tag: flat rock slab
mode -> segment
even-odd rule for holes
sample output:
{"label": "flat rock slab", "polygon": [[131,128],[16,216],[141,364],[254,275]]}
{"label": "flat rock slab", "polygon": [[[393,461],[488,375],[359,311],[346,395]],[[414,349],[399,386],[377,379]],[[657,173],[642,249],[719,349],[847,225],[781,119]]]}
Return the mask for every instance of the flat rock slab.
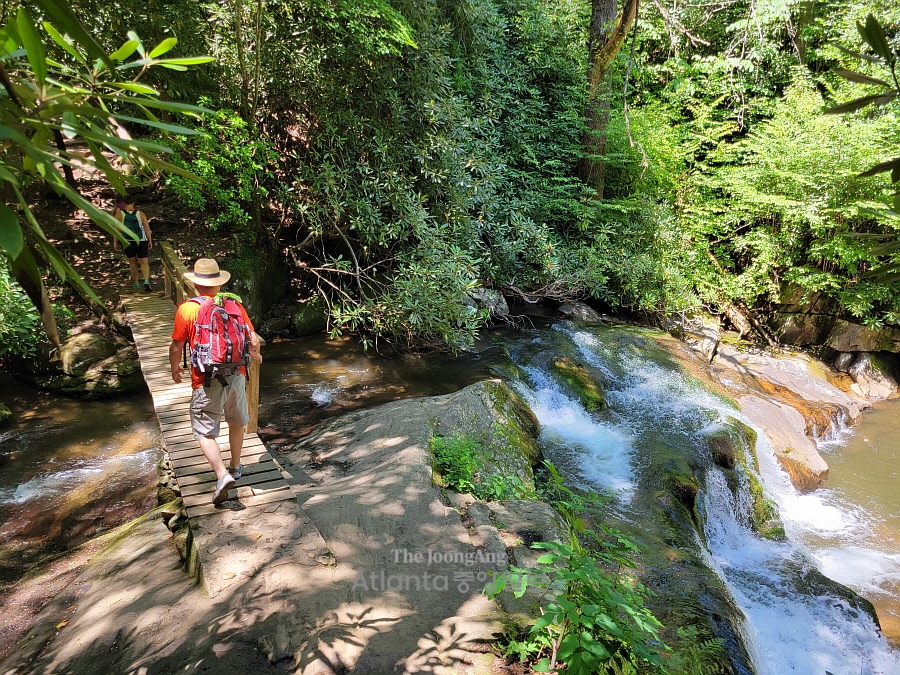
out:
{"label": "flat rock slab", "polygon": [[318,618],[305,647],[298,649],[299,672],[308,675],[330,672],[335,665],[355,673],[490,673],[494,658],[485,648],[502,632],[500,611],[481,592],[497,565],[485,561],[487,550],[475,548],[457,512],[445,504],[438,489],[433,486],[428,441],[442,414],[460,414],[449,397],[403,400],[346,416],[327,424],[299,445],[289,457],[297,465],[313,463],[309,474],[316,483],[299,488],[298,495],[305,511],[316,524],[337,561],[330,583],[319,590],[308,610]]}
{"label": "flat rock slab", "polygon": [[296,499],[234,510],[225,510],[217,514],[191,520],[192,534],[200,564],[201,585],[211,598],[215,598],[230,588],[237,587],[266,570],[286,564],[299,566],[301,570],[319,565],[329,565],[333,562],[321,534],[302,511]]}
{"label": "flat rock slab", "polygon": [[788,474],[795,487],[802,492],[808,492],[816,489],[824,482],[828,475],[828,466],[819,453],[814,442],[803,432],[805,421],[802,415],[794,408],[751,395],[745,395],[736,399],[743,413],[754,426],[763,430],[772,447],[776,458]]}

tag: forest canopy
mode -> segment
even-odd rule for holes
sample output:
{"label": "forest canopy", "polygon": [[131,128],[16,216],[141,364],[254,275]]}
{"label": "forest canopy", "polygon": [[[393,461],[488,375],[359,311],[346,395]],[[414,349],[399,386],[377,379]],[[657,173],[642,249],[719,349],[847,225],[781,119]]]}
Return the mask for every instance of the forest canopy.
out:
{"label": "forest canopy", "polygon": [[[886,0],[718,0],[714,2],[579,0],[222,0],[218,2],[72,0],[69,6],[108,55],[120,48],[132,30],[147,46],[177,39],[174,56],[211,55],[212,62],[187,68],[152,68],[140,79],[162,99],[200,105],[207,111],[190,121],[174,109],[165,119],[201,134],[124,123],[135,137],[165,147],[181,173],[167,173],[165,188],[205,218],[207,226],[236,239],[241,254],[286,260],[286,283],[302,296],[318,296],[329,313],[331,329],[404,341],[468,347],[489,313],[470,298],[487,288],[524,301],[583,299],[656,317],[704,309],[730,317],[763,314],[788,284],[833,297],[849,316],[873,326],[900,323],[895,277],[870,272],[892,269],[898,220],[891,208],[893,173],[859,174],[900,154],[893,56],[900,42],[900,8]],[[48,57],[66,65],[73,57],[44,34]],[[883,29],[883,44],[865,38],[870,14]],[[879,104],[823,113],[863,96]],[[23,3],[41,25],[44,2]],[[2,21],[13,21],[16,7],[5,3]]]}

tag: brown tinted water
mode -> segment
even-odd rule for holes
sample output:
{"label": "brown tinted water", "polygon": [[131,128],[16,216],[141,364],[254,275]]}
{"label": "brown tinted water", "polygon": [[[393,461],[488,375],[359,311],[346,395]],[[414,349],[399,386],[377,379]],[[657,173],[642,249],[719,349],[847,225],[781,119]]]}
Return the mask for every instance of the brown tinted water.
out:
{"label": "brown tinted water", "polygon": [[46,556],[76,546],[99,532],[125,522],[153,505],[155,497],[155,466],[161,455],[151,400],[147,393],[94,401],[52,395],[12,379],[0,377],[0,400],[13,411],[13,423],[0,430],[0,584],[13,581]]}
{"label": "brown tinted water", "polygon": [[478,344],[474,352],[458,355],[436,352],[414,354],[380,353],[373,350],[364,351],[354,339],[329,340],[320,335],[307,338],[266,344],[260,379],[261,391],[259,416],[260,436],[276,450],[286,448],[296,439],[308,433],[323,420],[351,411],[405,398],[446,394],[492,376],[490,367],[503,357],[501,350],[486,343]]}
{"label": "brown tinted water", "polygon": [[865,414],[846,439],[826,445],[822,450],[831,470],[823,494],[822,513],[828,513],[830,508],[836,509],[836,520],[826,519],[835,529],[811,535],[807,543],[814,551],[827,575],[852,587],[875,604],[884,632],[895,644],[900,643],[900,400],[881,403]]}

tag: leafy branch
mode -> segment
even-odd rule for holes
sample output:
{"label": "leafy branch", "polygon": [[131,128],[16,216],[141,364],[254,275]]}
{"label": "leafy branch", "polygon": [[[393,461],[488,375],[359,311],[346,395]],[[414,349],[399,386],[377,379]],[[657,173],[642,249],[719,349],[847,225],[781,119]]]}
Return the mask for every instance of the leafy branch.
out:
{"label": "leafy branch", "polygon": [[[70,281],[101,307],[102,303],[57,249],[50,243],[30,209],[25,196],[27,187],[43,182],[87,214],[104,232],[123,241],[132,235],[109,214],[82,197],[74,186],[72,169],[79,165],[100,172],[120,193],[125,194],[125,175],[104,156],[103,150],[113,152],[121,163],[194,177],[162,158],[171,150],[157,143],[134,139],[124,132],[124,123],[134,123],[167,133],[196,134],[193,129],[159,120],[153,110],[195,116],[205,111],[197,106],[160,100],[159,91],[138,81],[151,66],[179,70],[212,61],[211,57],[160,58],[176,46],[176,38],[167,38],[148,51],[134,32],[128,32],[129,39],[112,54],[107,54],[73,14],[68,4],[57,0],[35,0],[44,13],[43,35],[29,12],[22,6],[0,29],[0,78],[8,103],[0,103],[0,189],[13,197],[14,208],[0,203],[0,249],[9,259],[11,272],[40,313],[47,336],[59,347],[59,336],[38,262],[44,260],[63,282]],[[66,149],[65,139],[84,142],[89,152],[74,154]],[[62,60],[52,59],[47,50],[54,45],[61,50]],[[137,75],[127,80],[122,73],[136,69]],[[64,168],[68,181],[56,167]]]}

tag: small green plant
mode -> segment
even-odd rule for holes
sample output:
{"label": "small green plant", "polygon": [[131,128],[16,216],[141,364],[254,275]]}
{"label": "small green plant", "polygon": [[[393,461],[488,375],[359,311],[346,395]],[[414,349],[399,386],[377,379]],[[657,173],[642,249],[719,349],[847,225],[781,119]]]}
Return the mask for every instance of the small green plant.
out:
{"label": "small green plant", "polygon": [[609,499],[592,492],[579,494],[564,485],[561,475],[552,463],[544,462],[545,474],[539,496],[554,505],[566,521],[569,531],[569,543],[543,542],[535,543],[532,548],[548,550],[537,561],[541,574],[511,566],[511,575],[498,577],[484,590],[488,597],[494,598],[509,586],[516,597],[522,597],[529,587],[543,589],[550,601],[542,610],[542,614],[524,638],[510,641],[505,653],[523,659],[537,659],[534,670],[538,672],[557,672],[560,663],[565,663],[565,672],[575,674],[610,673],[636,673],[639,665],[661,668],[665,662],[662,655],[667,649],[659,640],[660,624],[644,604],[649,592],[627,572],[633,567],[637,546],[622,534],[604,526],[597,531],[588,529],[581,514]]}
{"label": "small green plant", "polygon": [[720,638],[703,639],[700,635],[700,631],[694,626],[677,628],[680,646],[669,655],[663,666],[657,671],[662,674],[683,675],[724,675],[728,670],[726,666],[727,661],[723,646],[723,642]]}
{"label": "small green plant", "polygon": [[661,625],[645,606],[647,591],[624,571],[632,564],[631,553],[635,545],[610,530],[611,539],[597,540],[601,547],[591,551],[577,544],[573,546],[554,542],[538,542],[532,547],[547,550],[537,561],[552,579],[549,584],[533,580],[544,576],[513,567],[509,577],[498,576],[486,589],[487,597],[494,598],[511,583],[515,597],[521,597],[529,587],[546,588],[551,600],[524,639],[510,641],[506,654],[515,654],[520,658],[538,659],[533,669],[538,672],[557,672],[560,663],[565,663],[567,673],[588,675],[595,673],[637,672],[638,663],[661,666],[665,663],[661,655],[665,648],[658,637]]}
{"label": "small green plant", "polygon": [[461,493],[470,493],[481,500],[500,500],[528,497],[528,491],[518,476],[509,476],[478,470],[485,466],[482,457],[481,444],[477,440],[465,435],[455,435],[449,437],[433,436],[430,445],[437,471],[441,477],[441,485]]}
{"label": "small green plant", "polygon": [[476,474],[478,466],[477,442],[465,436],[458,435],[450,437],[433,436],[431,440],[431,448],[435,461],[436,467],[442,478],[442,485],[460,493],[476,493]]}

